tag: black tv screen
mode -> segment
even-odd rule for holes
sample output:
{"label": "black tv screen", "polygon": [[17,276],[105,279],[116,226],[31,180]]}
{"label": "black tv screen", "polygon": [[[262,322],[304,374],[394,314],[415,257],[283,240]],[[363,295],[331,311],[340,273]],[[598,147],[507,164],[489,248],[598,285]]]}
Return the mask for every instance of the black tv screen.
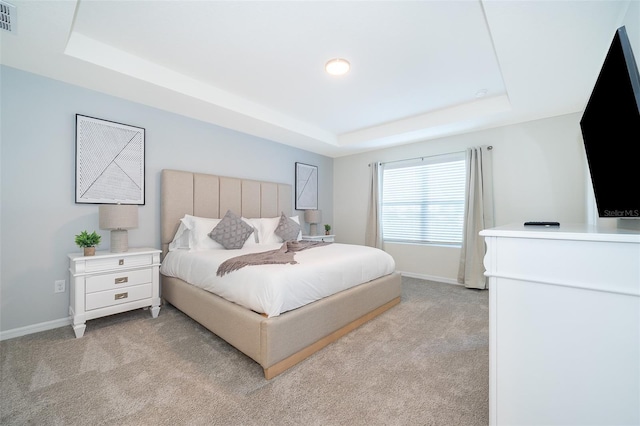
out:
{"label": "black tv screen", "polygon": [[611,218],[640,218],[640,76],[625,27],[617,29],[580,122],[581,129],[599,216]]}

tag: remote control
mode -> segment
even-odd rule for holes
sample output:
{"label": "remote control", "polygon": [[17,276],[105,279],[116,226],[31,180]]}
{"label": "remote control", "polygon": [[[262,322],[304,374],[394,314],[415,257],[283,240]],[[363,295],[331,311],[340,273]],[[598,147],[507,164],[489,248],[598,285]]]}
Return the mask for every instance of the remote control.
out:
{"label": "remote control", "polygon": [[558,222],[542,222],[531,221],[523,223],[526,226],[535,226],[556,227],[560,226],[560,223]]}

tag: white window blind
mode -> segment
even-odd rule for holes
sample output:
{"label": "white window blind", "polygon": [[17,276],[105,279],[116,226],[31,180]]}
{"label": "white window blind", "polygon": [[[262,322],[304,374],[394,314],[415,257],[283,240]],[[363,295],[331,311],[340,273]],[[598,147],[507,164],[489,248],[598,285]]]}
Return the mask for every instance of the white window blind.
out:
{"label": "white window blind", "polygon": [[382,232],[384,241],[397,242],[431,244],[461,245],[462,239],[465,201],[465,152],[394,163],[384,164],[382,178]]}

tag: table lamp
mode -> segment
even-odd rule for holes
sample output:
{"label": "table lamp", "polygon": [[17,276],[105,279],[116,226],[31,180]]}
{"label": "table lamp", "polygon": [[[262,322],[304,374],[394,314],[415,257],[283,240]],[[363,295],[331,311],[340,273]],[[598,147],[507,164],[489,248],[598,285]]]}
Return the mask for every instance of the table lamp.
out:
{"label": "table lamp", "polygon": [[317,235],[317,224],[321,222],[321,210],[305,210],[304,215],[305,222],[310,223],[310,235],[313,236]]}
{"label": "table lamp", "polygon": [[110,230],[110,251],[115,253],[128,251],[128,229],[136,228],[138,225],[138,209],[137,205],[110,204],[112,205],[101,205],[99,208],[99,225],[100,229]]}

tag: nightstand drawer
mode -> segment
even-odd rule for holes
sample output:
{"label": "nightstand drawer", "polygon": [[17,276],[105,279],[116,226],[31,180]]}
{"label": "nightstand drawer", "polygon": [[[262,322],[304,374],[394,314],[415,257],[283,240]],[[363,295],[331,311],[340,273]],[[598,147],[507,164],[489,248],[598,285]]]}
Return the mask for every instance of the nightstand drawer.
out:
{"label": "nightstand drawer", "polygon": [[153,261],[153,256],[150,254],[143,254],[141,255],[128,255],[109,257],[104,257],[86,260],[85,269],[86,272],[92,272],[108,270],[114,270],[148,265],[152,265]]}
{"label": "nightstand drawer", "polygon": [[147,269],[124,271],[100,275],[90,276],[86,277],[86,287],[85,292],[90,293],[107,290],[111,290],[141,284],[149,283],[153,280],[152,271],[150,268]]}
{"label": "nightstand drawer", "polygon": [[117,289],[86,294],[86,300],[85,302],[87,311],[125,303],[138,300],[152,297],[152,284],[150,283],[139,285],[126,287],[121,289]]}

